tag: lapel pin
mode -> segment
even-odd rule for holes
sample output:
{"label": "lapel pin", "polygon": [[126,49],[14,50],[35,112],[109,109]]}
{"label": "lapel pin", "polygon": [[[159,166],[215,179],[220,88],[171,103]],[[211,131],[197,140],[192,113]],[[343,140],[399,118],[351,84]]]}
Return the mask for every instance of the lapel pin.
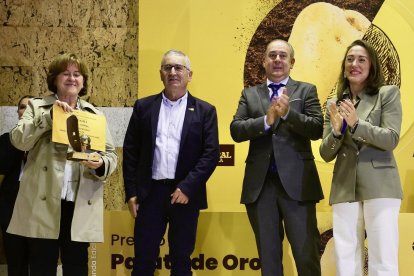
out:
{"label": "lapel pin", "polygon": [[193,107],[189,107],[188,110],[190,111],[194,111],[194,108]]}

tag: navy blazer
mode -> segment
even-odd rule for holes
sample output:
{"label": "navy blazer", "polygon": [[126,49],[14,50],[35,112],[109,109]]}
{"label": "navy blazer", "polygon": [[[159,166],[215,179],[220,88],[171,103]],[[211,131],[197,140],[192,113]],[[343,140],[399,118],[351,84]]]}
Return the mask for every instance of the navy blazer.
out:
{"label": "navy blazer", "polygon": [[[183,126],[175,177],[178,182],[177,187],[188,196],[191,203],[201,210],[207,208],[206,183],[213,172],[219,160],[218,126],[216,110],[214,106],[193,96],[188,92],[187,106]],[[132,115],[126,133],[123,148],[123,171],[126,201],[132,197],[137,196],[139,203],[144,201],[151,190],[152,178],[152,167],[155,145],[157,127],[160,108],[162,101],[162,91],[161,93],[140,99],[135,102]]]}

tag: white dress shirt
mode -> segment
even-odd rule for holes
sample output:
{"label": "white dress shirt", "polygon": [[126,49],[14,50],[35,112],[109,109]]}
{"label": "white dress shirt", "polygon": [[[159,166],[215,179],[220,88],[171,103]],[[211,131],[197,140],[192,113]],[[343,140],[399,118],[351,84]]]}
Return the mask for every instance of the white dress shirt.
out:
{"label": "white dress shirt", "polygon": [[[269,84],[273,83],[268,79],[267,80],[267,85],[269,92],[269,100],[273,93],[273,92],[271,88],[270,89]],[[264,123],[265,131],[269,130],[271,126],[270,126],[266,123],[267,115],[265,115],[264,118]],[[289,75],[288,77],[278,83],[280,83],[284,84],[286,86],[289,79]],[[277,96],[281,95],[280,94],[280,89],[283,87],[279,88]],[[287,113],[283,118],[281,119],[285,119],[287,117]]]}
{"label": "white dress shirt", "polygon": [[156,136],[156,142],[153,161],[153,171],[152,178],[156,180],[163,179],[174,179],[176,169],[180,146],[181,137],[186,108],[187,106],[188,93],[176,101],[171,101],[162,93],[163,98],[159,115]]}

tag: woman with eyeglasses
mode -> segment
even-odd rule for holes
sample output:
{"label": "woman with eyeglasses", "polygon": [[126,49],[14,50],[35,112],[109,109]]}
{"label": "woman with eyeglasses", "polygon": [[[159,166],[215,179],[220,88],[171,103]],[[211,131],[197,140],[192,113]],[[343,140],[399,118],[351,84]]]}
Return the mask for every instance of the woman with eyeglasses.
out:
{"label": "woman with eyeglasses", "polygon": [[368,243],[368,275],[398,276],[398,219],[402,196],[402,191],[396,162],[393,153],[399,141],[402,118],[402,111],[399,87],[392,85],[384,85],[384,79],[377,53],[369,43],[363,40],[356,40],[347,48],[341,67],[336,100],[328,102],[323,138],[320,148],[320,153],[323,159],[328,162],[336,159],[334,169],[330,197],[333,213],[333,231],[336,259],[336,270],[338,276],[364,275],[364,250],[365,230]]}
{"label": "woman with eyeglasses", "polygon": [[98,161],[70,161],[66,159],[67,153],[71,150],[68,145],[52,142],[52,127],[53,115],[52,108],[54,104],[65,112],[71,112],[76,109],[97,114],[103,114],[93,106],[79,97],[87,93],[89,74],[86,64],[74,54],[67,53],[59,55],[50,65],[47,76],[48,87],[52,94],[42,98],[36,98],[30,101],[26,111],[10,134],[12,143],[17,148],[23,151],[29,151],[21,179],[20,188],[10,224],[7,233],[28,237],[29,253],[29,268],[31,276],[56,276],[59,255],[64,275],[88,276],[88,252],[89,242],[103,242],[103,182],[115,169],[117,162],[117,157],[110,133],[106,129],[106,152],[96,152],[100,157]]}

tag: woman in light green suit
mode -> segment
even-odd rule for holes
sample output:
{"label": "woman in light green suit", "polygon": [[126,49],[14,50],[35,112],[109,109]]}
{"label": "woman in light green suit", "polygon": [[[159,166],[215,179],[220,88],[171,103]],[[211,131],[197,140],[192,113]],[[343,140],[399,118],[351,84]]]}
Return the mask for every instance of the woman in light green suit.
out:
{"label": "woman in light green suit", "polygon": [[333,210],[333,225],[336,259],[337,275],[349,276],[356,275],[363,275],[364,261],[364,242],[366,230],[369,245],[368,250],[369,259],[368,264],[369,275],[398,275],[398,218],[402,195],[402,191],[397,167],[393,152],[399,142],[402,114],[399,87],[383,85],[384,79],[377,54],[371,45],[362,40],[356,40],[347,49],[342,64],[342,68],[337,88],[337,98],[328,101],[323,140],[320,146],[320,153],[323,159],[328,162],[336,159],[334,168],[330,199]]}

